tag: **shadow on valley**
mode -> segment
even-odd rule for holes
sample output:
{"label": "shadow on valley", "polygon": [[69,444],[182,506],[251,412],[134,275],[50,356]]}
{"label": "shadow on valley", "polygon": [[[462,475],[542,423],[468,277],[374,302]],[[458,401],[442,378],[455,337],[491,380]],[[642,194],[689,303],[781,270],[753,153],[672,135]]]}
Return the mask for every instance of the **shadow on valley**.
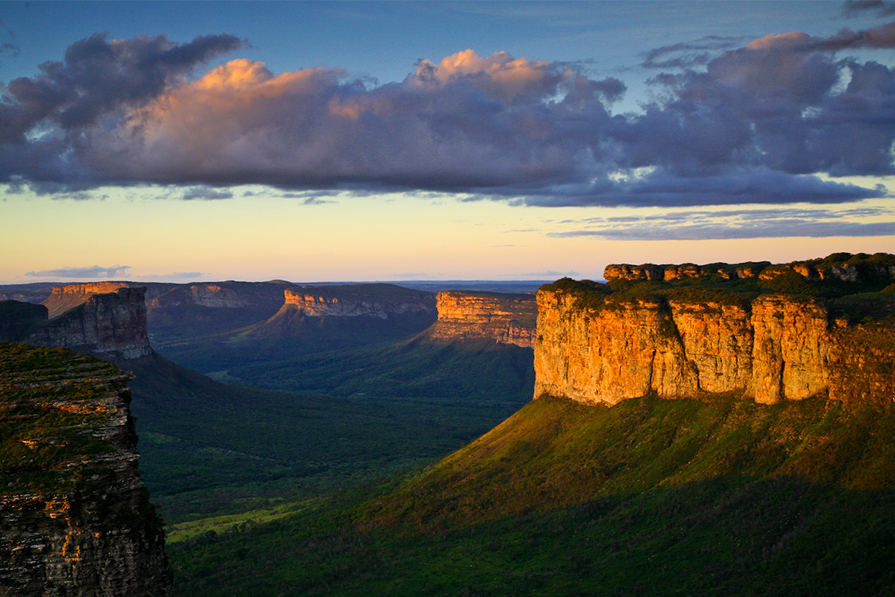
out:
{"label": "shadow on valley", "polygon": [[169,546],[181,592],[198,595],[409,595],[882,595],[895,588],[895,519],[890,515],[894,502],[895,453],[889,448],[895,427],[895,413],[891,407],[848,412],[821,399],[764,407],[737,400],[630,400],[611,409],[580,406],[565,400],[543,398],[532,403],[490,433],[428,469],[385,485],[375,486],[270,524],[244,524],[226,535],[209,534]]}
{"label": "shadow on valley", "polygon": [[458,399],[369,397],[335,399],[317,395],[280,392],[218,383],[156,355],[118,362],[120,366],[137,374],[130,385],[134,397],[132,405],[140,435],[141,471],[168,524],[215,515],[232,514],[281,504],[283,500],[304,500],[421,465],[443,455],[480,436],[518,409],[523,397],[508,402]]}

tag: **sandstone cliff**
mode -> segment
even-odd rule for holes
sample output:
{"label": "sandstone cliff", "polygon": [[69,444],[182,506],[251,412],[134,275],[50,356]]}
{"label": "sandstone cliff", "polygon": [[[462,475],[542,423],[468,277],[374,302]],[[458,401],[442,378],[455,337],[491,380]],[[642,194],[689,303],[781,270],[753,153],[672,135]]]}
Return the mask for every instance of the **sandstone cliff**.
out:
{"label": "sandstone cliff", "polygon": [[91,294],[86,302],[66,311],[60,316],[51,320],[28,334],[20,341],[40,346],[54,347],[58,346],[128,358],[136,358],[149,355],[152,350],[149,342],[145,301],[145,288],[132,288],[124,286],[108,294]]}
{"label": "sandstone cliff", "polygon": [[383,319],[410,313],[435,313],[435,301],[431,293],[413,290],[388,284],[358,284],[356,285],[302,286],[284,289],[285,301],[283,309],[301,311],[305,316],[316,317],[350,317],[365,316]]}
{"label": "sandstone cliff", "polygon": [[429,331],[429,337],[439,339],[487,339],[506,344],[513,344],[524,347],[533,347],[537,315],[537,303],[534,295],[517,295],[496,293],[453,291],[447,291],[437,294],[437,305],[438,319]]}
{"label": "sandstone cliff", "polygon": [[700,265],[690,263],[677,265],[671,264],[656,265],[652,264],[633,265],[629,264],[610,264],[604,270],[604,280],[650,281],[727,280],[758,278],[764,280],[770,280],[796,273],[806,280],[821,281],[866,282],[880,280],[895,281],[895,259],[891,254],[879,253],[874,255],[842,253],[835,253],[825,258],[793,262],[786,264],[772,264],[768,262],[753,262],[733,264],[719,263]]}
{"label": "sandstone cliff", "polygon": [[[535,398],[543,394],[563,396],[589,404],[611,404],[652,393],[665,398],[690,398],[719,394],[739,396],[767,404],[821,395],[847,403],[868,400],[890,403],[895,397],[895,344],[892,317],[895,313],[895,294],[849,295],[837,298],[753,292],[725,293],[712,288],[681,293],[681,287],[653,287],[650,292],[613,292],[608,286],[564,281],[544,287],[537,296],[539,310],[535,348]],[[886,311],[882,318],[850,319],[843,311],[865,303]]]}
{"label": "sandstone cliff", "polygon": [[163,548],[164,538],[161,522],[155,514],[137,470],[136,438],[128,409],[130,396],[125,384],[131,377],[105,361],[59,349],[45,349],[16,344],[0,344],[0,594],[19,597],[42,596],[164,597],[171,594],[171,581]]}
{"label": "sandstone cliff", "polygon": [[95,282],[80,284],[70,284],[54,287],[49,297],[41,303],[48,308],[48,317],[54,318],[69,310],[86,302],[92,296],[96,294],[106,294],[114,292],[120,288],[129,287],[127,282]]}

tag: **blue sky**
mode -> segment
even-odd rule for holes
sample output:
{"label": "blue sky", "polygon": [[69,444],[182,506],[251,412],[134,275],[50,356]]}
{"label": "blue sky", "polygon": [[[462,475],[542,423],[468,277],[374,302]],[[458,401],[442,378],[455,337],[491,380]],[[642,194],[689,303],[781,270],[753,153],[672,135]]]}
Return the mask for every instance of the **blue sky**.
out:
{"label": "blue sky", "polygon": [[729,2],[669,0],[658,2],[251,2],[0,2],[0,282],[119,277],[147,280],[253,279],[346,280],[599,277],[608,262],[799,260],[838,251],[895,252],[895,215],[891,201],[892,141],[895,136],[895,11],[885,2]]}

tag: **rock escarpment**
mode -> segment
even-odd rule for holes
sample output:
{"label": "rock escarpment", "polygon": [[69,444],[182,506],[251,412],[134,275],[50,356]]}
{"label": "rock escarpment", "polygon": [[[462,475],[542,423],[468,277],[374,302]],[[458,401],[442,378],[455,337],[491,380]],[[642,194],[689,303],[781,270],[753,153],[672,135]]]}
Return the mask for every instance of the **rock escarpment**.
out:
{"label": "rock escarpment", "polygon": [[54,287],[50,296],[41,303],[48,308],[48,318],[54,318],[71,309],[87,302],[90,297],[97,294],[108,294],[129,286],[127,282],[95,282],[80,284],[70,284]]}
{"label": "rock escarpment", "polygon": [[[840,296],[813,296],[762,292],[756,287],[738,287],[740,292],[726,292],[717,287],[655,286],[638,291],[639,285],[617,293],[607,286],[565,280],[542,288],[537,295],[539,311],[535,349],[535,398],[545,393],[591,404],[612,404],[653,393],[664,398],[694,398],[714,394],[735,395],[767,404],[821,395],[847,404],[863,401],[891,402],[895,397],[895,344],[892,318],[895,313],[895,295],[888,293],[862,293]],[[875,310],[876,317],[849,316],[862,310]]]}
{"label": "rock escarpment", "polygon": [[144,298],[146,289],[125,286],[107,294],[91,294],[85,302],[40,326],[21,338],[9,338],[40,346],[63,347],[126,358],[136,358],[149,355],[152,351],[148,335],[146,306]]}
{"label": "rock escarpment", "polygon": [[639,281],[724,280],[749,279],[758,278],[764,280],[770,280],[794,274],[811,281],[829,281],[862,282],[881,280],[895,281],[895,260],[891,254],[879,253],[874,255],[842,253],[835,253],[823,259],[815,259],[774,265],[769,262],[751,262],[734,264],[716,263],[705,265],[691,264],[609,264],[604,271],[604,279],[611,282],[616,280]]}
{"label": "rock escarpment", "polygon": [[131,376],[98,359],[60,349],[45,349],[16,344],[0,344],[0,594],[20,597],[47,596],[165,597],[173,593],[165,555],[163,531],[139,475],[135,436],[128,408],[130,397],[126,384]]}
{"label": "rock escarpment", "polygon": [[537,319],[537,303],[534,295],[519,295],[495,293],[455,291],[447,291],[437,294],[438,320],[429,331],[429,337],[439,339],[485,339],[494,340],[499,343],[516,345],[529,348],[533,346]]}
{"label": "rock escarpment", "polygon": [[352,317],[365,316],[386,319],[396,316],[413,313],[435,313],[435,300],[431,293],[413,290],[388,284],[359,284],[357,285],[303,286],[284,289],[285,301],[283,309],[301,312],[304,316],[317,317]]}

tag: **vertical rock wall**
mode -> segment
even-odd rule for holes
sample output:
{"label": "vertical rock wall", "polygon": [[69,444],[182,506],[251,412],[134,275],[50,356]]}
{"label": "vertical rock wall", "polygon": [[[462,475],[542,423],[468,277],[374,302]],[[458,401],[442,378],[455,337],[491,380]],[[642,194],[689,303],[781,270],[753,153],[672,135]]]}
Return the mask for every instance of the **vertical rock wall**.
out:
{"label": "vertical rock wall", "polygon": [[663,398],[689,398],[712,394],[732,394],[768,404],[823,395],[845,402],[860,400],[892,401],[895,397],[895,341],[887,328],[870,326],[849,327],[832,321],[826,307],[820,301],[776,295],[759,296],[749,305],[678,301],[663,303],[654,299],[629,299],[598,308],[579,305],[578,297],[563,290],[541,290],[538,294],[539,311],[535,347],[535,398],[543,394],[562,396],[585,403],[610,405],[653,392]]}
{"label": "vertical rock wall", "polygon": [[137,470],[136,438],[128,409],[130,395],[125,383],[131,378],[108,363],[60,349],[43,349],[15,344],[0,344],[0,595],[22,597],[40,596],[91,597],[167,597],[173,592],[164,551],[164,535]]}

